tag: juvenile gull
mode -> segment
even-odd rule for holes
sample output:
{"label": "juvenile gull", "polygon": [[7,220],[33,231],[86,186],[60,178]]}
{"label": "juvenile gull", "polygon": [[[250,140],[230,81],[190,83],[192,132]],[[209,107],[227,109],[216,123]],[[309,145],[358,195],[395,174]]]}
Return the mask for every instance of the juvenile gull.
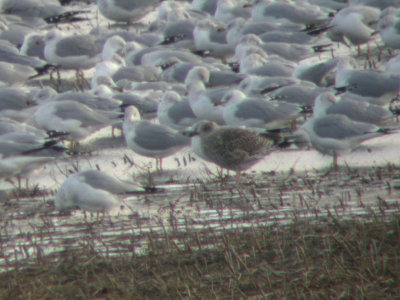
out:
{"label": "juvenile gull", "polygon": [[119,199],[113,194],[126,194],[145,191],[134,183],[121,181],[104,173],[94,170],[88,170],[76,173],[68,177],[60,187],[55,197],[55,208],[58,210],[72,209],[77,207],[81,209],[96,212],[103,212],[111,209],[119,204]]}
{"label": "juvenile gull", "polygon": [[140,120],[140,115],[138,110],[134,106],[129,106],[125,111],[125,117],[123,125],[123,132],[127,146],[137,153],[144,156],[151,157],[156,159],[156,169],[162,171],[162,158],[172,155],[190,143],[189,139],[181,134],[165,126],[151,123],[144,120]]}
{"label": "juvenile gull", "polygon": [[240,179],[240,172],[251,167],[276,148],[276,140],[267,136],[251,130],[238,127],[224,126],[219,126],[213,122],[205,120],[198,122],[192,127],[185,131],[186,135],[193,137],[192,143],[192,147],[194,151],[207,160],[212,162],[223,168],[236,171],[236,182],[238,183]]}

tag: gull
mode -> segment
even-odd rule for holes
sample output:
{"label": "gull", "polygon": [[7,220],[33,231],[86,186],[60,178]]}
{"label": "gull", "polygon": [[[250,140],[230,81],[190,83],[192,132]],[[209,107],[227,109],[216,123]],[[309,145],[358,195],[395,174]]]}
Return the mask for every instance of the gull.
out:
{"label": "gull", "polygon": [[391,100],[396,97],[400,89],[400,79],[399,74],[395,74],[383,72],[376,70],[356,70],[357,65],[353,58],[345,58],[341,58],[338,64],[335,79],[335,88],[339,91],[346,91],[361,96],[371,98],[373,103],[381,105],[386,104]]}
{"label": "gull", "polygon": [[124,194],[144,192],[145,190],[133,183],[119,180],[102,172],[95,170],[87,170],[73,174],[66,179],[59,189],[55,197],[55,208],[61,211],[78,207],[78,208],[92,212],[102,212],[110,210],[119,204],[120,202],[115,194]]}
{"label": "gull", "polygon": [[206,67],[209,71],[210,75],[208,86],[211,87],[233,85],[238,83],[245,78],[245,74],[241,74],[233,73],[227,66],[217,63],[208,63],[204,62],[194,63],[183,62],[176,58],[171,58],[163,61],[161,67],[163,71],[160,75],[160,79],[171,82],[184,82],[186,78],[189,71],[195,67],[202,66]]}
{"label": "gull", "polygon": [[12,0],[3,0],[1,4],[1,9],[2,13],[15,15],[19,16],[23,18],[40,18],[44,19],[48,23],[54,23],[67,22],[67,23],[84,20],[82,17],[75,16],[86,11],[67,11],[58,1],[52,0],[43,0],[39,1],[31,0],[20,0],[16,1]]}
{"label": "gull", "polygon": [[385,73],[395,73],[400,74],[400,55],[397,55],[391,58],[385,63],[384,68]]}
{"label": "gull", "polygon": [[296,119],[301,111],[300,107],[298,105],[289,103],[282,101],[268,101],[263,98],[247,97],[244,93],[239,90],[233,89],[225,94],[221,101],[223,107],[223,114],[224,122],[228,125],[274,129],[278,128]]}
{"label": "gull", "polygon": [[34,125],[45,130],[51,130],[60,131],[68,133],[73,140],[78,140],[86,137],[96,131],[107,126],[114,125],[121,122],[117,118],[121,115],[117,112],[111,112],[93,110],[86,105],[72,100],[63,100],[59,101],[48,101],[41,104],[32,116],[32,121]]}
{"label": "gull", "polygon": [[234,49],[233,45],[227,43],[226,36],[226,32],[217,26],[217,24],[210,19],[205,19],[198,22],[193,31],[195,47],[197,51],[208,52],[210,56],[223,59],[223,60],[230,56],[234,53]]}
{"label": "gull", "polygon": [[163,96],[158,106],[157,113],[157,117],[161,125],[166,125],[177,130],[182,130],[190,126],[194,125],[198,120],[196,116],[193,112],[187,98],[182,100],[180,95],[174,91],[167,91]]}
{"label": "gull", "polygon": [[349,0],[348,3],[348,4],[353,5],[363,5],[375,7],[380,9],[383,10],[386,8],[391,7],[400,7],[400,0]]}
{"label": "gull", "polygon": [[133,106],[128,106],[125,111],[125,117],[123,125],[123,132],[127,146],[138,154],[156,159],[156,170],[162,171],[162,158],[172,155],[190,143],[189,139],[181,134],[163,125],[154,124],[144,120],[140,120],[140,115],[138,110]]}
{"label": "gull", "polygon": [[44,39],[45,40],[44,55],[46,60],[50,63],[64,69],[73,69],[78,70],[92,68],[101,60],[101,51],[96,43],[95,38],[91,35],[76,35],[66,36],[58,30],[51,30],[46,35]]}
{"label": "gull", "polygon": [[18,181],[18,188],[21,189],[21,177],[26,177],[34,170],[39,167],[39,166],[54,160],[54,157],[37,157],[25,155],[21,156],[17,155],[19,156],[14,156],[0,159],[0,178],[8,178],[16,176]]}
{"label": "gull", "polygon": [[44,156],[52,157],[59,156],[68,149],[58,144],[59,140],[56,136],[54,139],[43,135],[39,136],[32,132],[10,132],[0,136],[0,153],[1,157],[6,158],[19,155]]}
{"label": "gull", "polygon": [[111,57],[96,64],[93,76],[91,81],[91,85],[92,89],[97,83],[98,78],[110,78],[123,67],[126,66],[125,60],[118,54],[116,53],[111,56]]}
{"label": "gull", "polygon": [[16,85],[24,83],[30,79],[38,74],[37,70],[28,65],[24,65],[17,63],[11,63],[3,61],[0,61],[0,84],[10,86]]}
{"label": "gull", "polygon": [[192,68],[184,81],[188,91],[188,97],[189,103],[196,117],[201,120],[210,120],[224,125],[224,121],[222,115],[223,111],[223,107],[219,105],[221,99],[229,87],[220,87],[212,89],[206,89],[205,85],[209,80],[210,74],[207,68],[201,66]]}
{"label": "gull", "polygon": [[45,61],[40,59],[20,54],[16,46],[5,40],[0,40],[0,61],[2,61],[10,63],[15,63],[31,67],[39,71],[43,69],[45,69],[46,65],[47,65]]}
{"label": "gull", "polygon": [[320,95],[319,97],[327,97],[331,101],[331,105],[326,109],[326,114],[341,114],[345,115],[351,119],[356,121],[368,123],[372,123],[376,125],[382,125],[393,119],[394,116],[392,112],[388,109],[379,105],[372,104],[367,101],[360,101],[360,99],[350,94],[342,94],[340,98],[338,99],[331,93],[328,92]]}
{"label": "gull", "polygon": [[97,0],[97,4],[100,12],[104,17],[110,20],[118,22],[135,22],[139,20],[149,13],[154,10],[159,3],[159,0]]}
{"label": "gull", "polygon": [[44,53],[44,48],[45,44],[44,37],[41,33],[33,32],[26,35],[25,35],[23,43],[20,49],[20,53],[23,55],[35,57],[45,60]]}
{"label": "gull", "polygon": [[298,83],[299,82],[295,78],[289,77],[278,76],[274,77],[267,77],[251,75],[241,81],[238,88],[248,95],[258,95],[267,94],[282,87],[287,86]]}
{"label": "gull", "polygon": [[[35,102],[34,99],[34,95],[36,91],[35,89],[31,89],[27,87],[17,86],[13,87],[9,87],[3,86],[5,87],[0,87],[0,110],[21,110],[25,108],[33,106]],[[1,62],[0,65],[1,67]]]}
{"label": "gull", "polygon": [[378,22],[377,31],[378,31],[382,41],[385,46],[394,49],[400,49],[400,9],[389,8],[382,11],[381,16]]}
{"label": "gull", "polygon": [[276,100],[281,100],[286,102],[299,104],[303,107],[307,107],[312,108],[314,104],[316,97],[323,92],[329,91],[329,89],[320,87],[310,82],[306,81],[302,81],[292,85],[282,87],[271,92],[267,94],[271,99]]}
{"label": "gull", "polygon": [[217,0],[193,0],[191,3],[191,5],[193,9],[206,12],[211,15],[214,15],[217,5]]}
{"label": "gull", "polygon": [[293,73],[293,77],[297,78],[304,81],[308,81],[313,83],[319,86],[329,86],[333,85],[334,77],[335,76],[334,71],[338,63],[338,60],[334,58],[335,59],[329,59],[322,62],[311,60],[307,60],[299,63]]}
{"label": "gull", "polygon": [[326,34],[329,39],[336,42],[341,42],[348,46],[346,39],[353,45],[360,45],[368,42],[375,31],[370,25],[376,23],[380,13],[379,9],[368,6],[354,5],[342,9],[334,16],[329,25],[329,29]]}
{"label": "gull", "polygon": [[327,109],[333,104],[330,92],[322,94],[316,99],[313,112],[313,117],[309,119],[299,128],[297,132],[302,135],[306,135],[310,143],[315,149],[323,154],[331,155],[333,159],[332,165],[336,170],[338,166],[337,161],[339,155],[349,152],[365,141],[386,134],[388,131],[373,124],[355,121],[342,114],[327,114]]}
{"label": "gull", "polygon": [[298,31],[303,28],[299,25],[291,23],[292,24],[277,24],[276,22],[263,19],[259,21],[257,21],[252,18],[250,19],[237,18],[228,23],[227,28],[226,39],[229,44],[236,45],[239,41],[244,35],[253,34],[257,36],[263,35],[265,33],[271,31],[281,31],[282,33],[285,31]]}
{"label": "gull", "polygon": [[280,42],[263,42],[257,35],[253,34],[247,34],[240,38],[236,46],[235,51],[236,58],[241,55],[237,52],[244,51],[240,48],[252,45],[261,48],[266,54],[271,55],[277,55],[287,60],[297,62],[306,58],[313,56],[318,52],[324,52],[327,47],[331,46],[330,44],[318,45],[313,45],[313,46],[290,43]]}
{"label": "gull", "polygon": [[237,1],[227,0],[217,0],[217,4],[216,9],[214,14],[214,18],[220,22],[227,23],[233,19],[238,18],[238,17],[248,19],[251,15],[251,6],[248,1],[239,0],[241,1],[235,0]]}
{"label": "gull", "polygon": [[252,14],[252,18],[255,20],[271,19],[272,20],[281,20],[288,21],[294,23],[298,23],[306,25],[313,24],[318,24],[326,21],[328,16],[328,12],[322,11],[320,7],[303,2],[300,6],[299,3],[290,4],[282,1],[278,2],[273,1],[269,3],[261,3],[253,7]]}
{"label": "gull", "polygon": [[200,154],[200,156],[206,160],[214,163],[223,168],[236,171],[236,183],[239,183],[241,170],[243,171],[250,168],[268,154],[277,148],[277,140],[275,139],[251,130],[239,127],[225,126],[219,126],[215,123],[207,120],[203,120],[198,122],[192,127],[185,131],[185,134],[192,137],[192,147],[195,153]]}
{"label": "gull", "polygon": [[253,48],[247,49],[242,57],[239,61],[240,69],[240,73],[262,76],[270,76],[268,77],[277,76],[291,76],[295,68],[294,63],[286,60],[278,56],[272,56],[266,57],[259,53],[258,51],[254,52]]}
{"label": "gull", "polygon": [[127,43],[121,36],[117,35],[113,35],[106,40],[103,46],[102,53],[102,59],[103,61],[108,60],[113,57],[114,54],[122,55],[126,48],[127,44]]}

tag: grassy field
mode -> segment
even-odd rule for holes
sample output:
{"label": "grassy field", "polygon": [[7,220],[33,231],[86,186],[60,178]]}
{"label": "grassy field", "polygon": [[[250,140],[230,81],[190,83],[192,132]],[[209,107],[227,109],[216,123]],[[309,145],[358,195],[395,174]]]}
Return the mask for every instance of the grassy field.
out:
{"label": "grassy field", "polygon": [[192,299],[394,299],[400,297],[400,216],[371,216],[367,219],[340,221],[331,215],[318,221],[298,221],[286,226],[277,225],[235,230],[226,230],[216,233],[209,229],[182,233],[166,231],[162,234],[148,234],[149,253],[145,255],[100,256],[89,244],[78,251],[68,251],[57,257],[39,257],[31,266],[0,274],[0,299]]}

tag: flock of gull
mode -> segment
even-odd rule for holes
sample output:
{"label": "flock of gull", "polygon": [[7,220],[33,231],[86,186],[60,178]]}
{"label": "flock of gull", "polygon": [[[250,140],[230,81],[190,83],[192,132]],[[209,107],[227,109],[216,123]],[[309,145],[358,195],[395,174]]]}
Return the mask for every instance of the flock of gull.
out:
{"label": "flock of gull", "polygon": [[[188,146],[201,158],[222,168],[235,171],[238,184],[241,172],[250,168],[270,153],[289,147],[310,147],[333,157],[333,165],[337,168],[337,156],[353,150],[366,140],[398,131],[395,103],[400,89],[400,57],[395,54],[400,47],[400,0],[281,0],[202,0],[182,1],[134,0],[97,0],[96,10],[106,19],[107,26],[95,26],[88,32],[69,32],[65,24],[78,27],[81,22],[94,21],[95,15],[80,5],[61,6],[68,1],[44,0],[1,0],[0,35],[0,177],[26,176],[38,166],[66,158],[71,150],[64,141],[71,141],[75,146],[81,140],[106,127],[122,130],[127,146],[140,155],[155,158],[157,171],[162,172],[162,159]],[[60,210],[77,207],[92,211],[105,211],[118,204],[118,194],[147,191],[132,182],[124,182],[96,170],[86,170],[72,175],[61,185],[55,198],[55,208]],[[74,89],[65,90],[64,70],[75,71]],[[85,77],[85,72],[90,74],[90,80]]]}

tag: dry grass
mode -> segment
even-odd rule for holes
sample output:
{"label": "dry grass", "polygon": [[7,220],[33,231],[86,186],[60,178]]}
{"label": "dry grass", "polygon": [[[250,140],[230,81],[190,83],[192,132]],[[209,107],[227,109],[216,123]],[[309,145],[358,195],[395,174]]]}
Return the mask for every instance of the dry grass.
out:
{"label": "dry grass", "polygon": [[400,296],[400,217],[374,217],[368,221],[340,221],[330,216],[322,221],[296,221],[287,226],[263,226],[250,229],[226,230],[216,233],[211,229],[176,233],[148,234],[149,254],[141,256],[124,254],[118,257],[102,257],[89,246],[77,252],[66,251],[61,258],[42,257],[28,268],[14,270],[0,275],[0,299],[189,299],[240,299],[245,298],[270,299],[393,299]]}

